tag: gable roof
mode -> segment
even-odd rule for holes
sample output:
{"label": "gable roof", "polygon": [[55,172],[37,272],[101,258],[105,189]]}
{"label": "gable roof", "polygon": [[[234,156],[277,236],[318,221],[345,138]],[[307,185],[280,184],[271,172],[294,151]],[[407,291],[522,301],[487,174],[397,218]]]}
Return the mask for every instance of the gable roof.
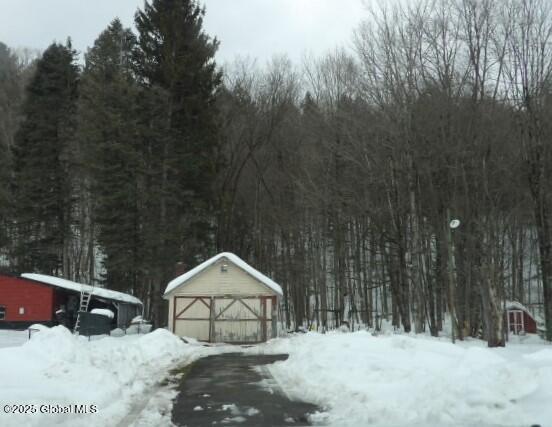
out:
{"label": "gable roof", "polygon": [[526,312],[537,324],[538,325],[544,326],[545,324],[544,319],[542,319],[539,315],[531,313],[528,308],[524,305],[517,301],[505,301],[505,309],[508,310],[520,310]]}
{"label": "gable roof", "polygon": [[252,276],[264,285],[272,290],[279,295],[283,295],[281,287],[269,278],[252,267],[236,255],[229,252],[223,252],[207,260],[184,274],[173,279],[167,286],[164,295],[168,294],[185,283],[198,274],[221,259],[225,258]]}
{"label": "gable roof", "polygon": [[47,275],[30,273],[24,273],[20,275],[23,278],[66,289],[78,292],[87,292],[94,296],[120,302],[138,305],[142,305],[142,302],[137,298],[131,295],[125,293],[79,283],[56,277]]}

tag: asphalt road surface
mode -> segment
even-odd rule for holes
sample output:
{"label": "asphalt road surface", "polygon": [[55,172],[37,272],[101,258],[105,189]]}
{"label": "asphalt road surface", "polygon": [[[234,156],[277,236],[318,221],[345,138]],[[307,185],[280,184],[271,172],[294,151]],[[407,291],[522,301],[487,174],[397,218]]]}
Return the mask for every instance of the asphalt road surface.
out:
{"label": "asphalt road surface", "polygon": [[243,355],[239,353],[230,353],[203,358],[194,363],[186,373],[178,387],[179,393],[173,406],[172,419],[173,423],[181,427],[232,426],[309,426],[307,415],[316,412],[319,408],[309,403],[293,401],[288,399],[269,374],[265,366],[279,360],[286,360],[288,355]]}

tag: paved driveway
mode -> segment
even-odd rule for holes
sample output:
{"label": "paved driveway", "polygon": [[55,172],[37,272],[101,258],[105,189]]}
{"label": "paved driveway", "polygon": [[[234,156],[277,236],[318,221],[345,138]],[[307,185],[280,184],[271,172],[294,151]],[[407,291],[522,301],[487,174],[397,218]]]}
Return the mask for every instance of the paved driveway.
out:
{"label": "paved driveway", "polygon": [[178,426],[196,427],[211,426],[303,426],[310,425],[307,420],[307,414],[317,411],[317,407],[309,403],[290,401],[270,376],[265,366],[279,360],[286,360],[288,355],[243,355],[238,352],[207,357],[195,362],[179,385],[179,394],[175,401],[172,414],[172,421]]}

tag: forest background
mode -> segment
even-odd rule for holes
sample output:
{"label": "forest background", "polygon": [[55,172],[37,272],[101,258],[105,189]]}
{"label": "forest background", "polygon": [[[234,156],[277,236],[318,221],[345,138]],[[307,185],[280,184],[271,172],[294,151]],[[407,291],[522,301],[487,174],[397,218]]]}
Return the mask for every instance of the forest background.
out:
{"label": "forest background", "polygon": [[[153,0],[136,13],[134,31],[115,19],[98,37],[80,64],[71,43],[54,43],[43,52],[15,51],[0,42],[0,265],[9,271],[45,273],[132,293],[146,302],[146,314],[160,327],[167,321],[161,294],[170,278],[220,251],[232,251],[283,285],[282,313],[285,327],[380,327],[383,319],[406,331],[441,333],[445,317],[451,320],[455,337],[481,336],[492,346],[504,345],[503,307],[506,301],[517,300],[545,319],[547,340],[552,340],[552,39],[552,4],[545,0],[427,0],[367,10],[368,19],[352,31],[354,51],[339,49],[296,65],[282,55],[263,66],[243,57],[222,68],[213,60],[220,42],[203,31],[204,8],[193,0]],[[451,230],[451,219],[460,219],[460,227]]]}

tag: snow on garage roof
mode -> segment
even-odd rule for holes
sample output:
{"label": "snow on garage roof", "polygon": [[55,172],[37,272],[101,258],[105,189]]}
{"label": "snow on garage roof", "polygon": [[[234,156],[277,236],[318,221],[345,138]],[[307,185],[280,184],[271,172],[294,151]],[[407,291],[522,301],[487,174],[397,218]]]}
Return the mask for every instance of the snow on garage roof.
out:
{"label": "snow on garage roof", "polygon": [[21,277],[54,286],[78,292],[87,292],[97,297],[103,298],[131,304],[138,304],[142,305],[142,302],[137,298],[131,295],[120,292],[79,283],[56,277],[47,275],[30,273],[22,273]]}
{"label": "snow on garage roof", "polygon": [[279,295],[283,295],[281,287],[269,278],[252,267],[236,255],[228,252],[223,252],[209,259],[182,275],[177,277],[170,282],[169,283],[165,291],[165,295],[166,295],[178,287],[222,258],[226,258],[231,262],[249,274]]}

